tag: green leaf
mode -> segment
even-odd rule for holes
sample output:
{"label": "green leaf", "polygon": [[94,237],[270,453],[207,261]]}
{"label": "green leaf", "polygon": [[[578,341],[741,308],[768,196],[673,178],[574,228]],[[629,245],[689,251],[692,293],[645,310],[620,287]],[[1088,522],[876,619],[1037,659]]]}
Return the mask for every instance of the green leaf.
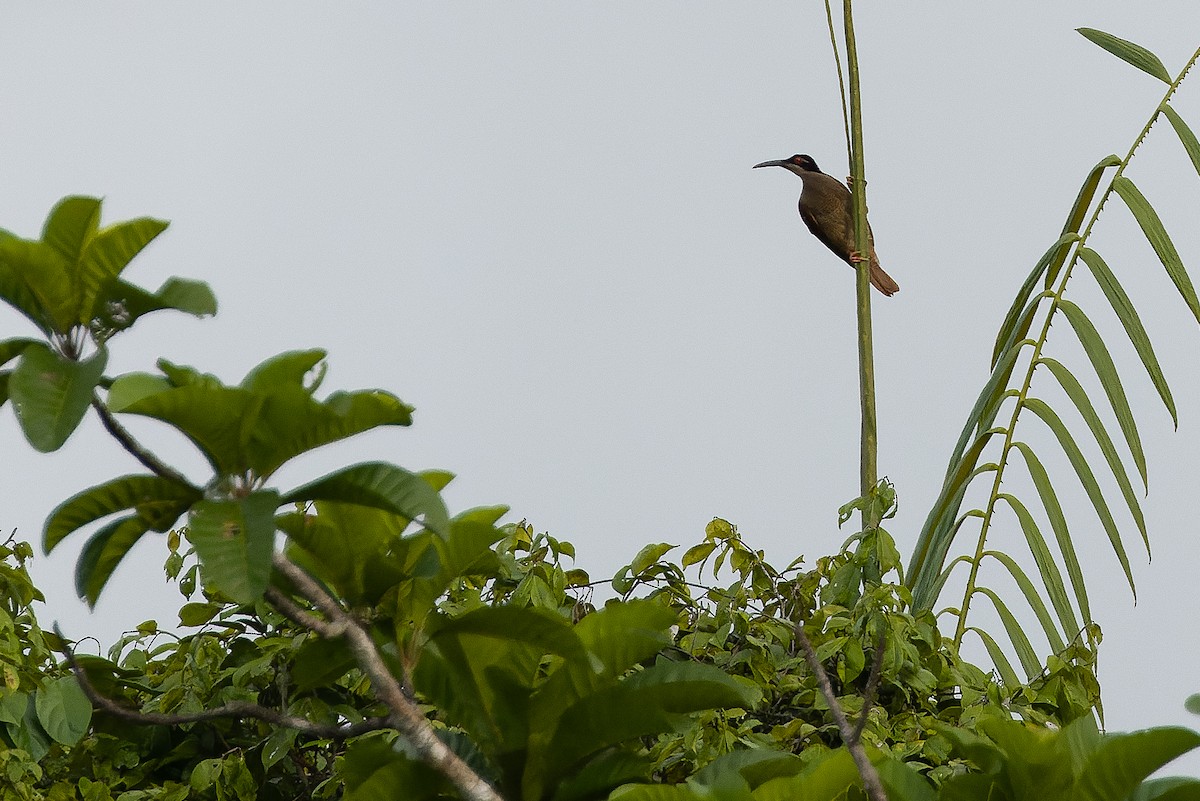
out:
{"label": "green leaf", "polygon": [[137,517],[126,517],[117,520],[99,529],[89,538],[76,562],[75,579],[76,589],[80,597],[86,600],[93,607],[117,566],[129,551],[149,529],[145,520]]}
{"label": "green leaf", "polygon": [[1146,48],[1102,31],[1090,28],[1083,27],[1076,30],[1095,44],[1121,59],[1154,77],[1168,84],[1172,84],[1172,79],[1160,59]]}
{"label": "green leaf", "polygon": [[26,338],[13,338],[6,340],[0,341],[0,366],[1,366],[18,357],[30,346],[35,345],[42,344],[41,340],[37,340]]}
{"label": "green leaf", "polygon": [[1151,380],[1171,415],[1174,425],[1178,428],[1178,420],[1174,401],[1148,336],[1130,299],[1105,262],[1095,251],[1085,247],[1080,249],[1079,256],[1087,264],[1116,313],[1148,373]]}
{"label": "green leaf", "polygon": [[120,279],[112,280],[101,288],[94,303],[93,318],[99,323],[100,327],[118,331],[128,328],[142,316],[159,310],[172,309],[198,317],[210,316],[217,312],[217,303],[210,287],[205,282],[171,277],[154,293]]}
{"label": "green leaf", "polygon": [[1103,159],[1091,170],[1081,188],[1062,231],[1064,235],[1070,233],[1078,233],[1097,189],[1105,171],[1121,164],[1121,159],[1115,155],[1109,155]]}
{"label": "green leaf", "polygon": [[43,332],[65,334],[75,325],[78,315],[78,294],[68,273],[68,264],[62,255],[46,244],[13,237],[0,237],[0,297],[28,318]]}
{"label": "green leaf", "polygon": [[[1015,497],[1006,493],[998,493],[997,498],[1006,501],[1016,514],[1040,575],[1063,627],[1063,631],[1069,636],[1080,629],[1079,625],[1069,601],[1061,574],[1047,545],[1034,519],[1026,507]],[[1055,634],[1047,633],[1055,652],[1063,650],[1063,645],[1055,643]]]}
{"label": "green leaf", "polygon": [[1122,198],[1131,211],[1167,272],[1196,319],[1200,323],[1200,301],[1177,251],[1157,214],[1139,189],[1127,178],[1121,176],[1114,180],[1113,187]]}
{"label": "green leaf", "polygon": [[1040,360],[1056,377],[1087,423],[1108,463],[1142,537],[1149,555],[1150,547],[1144,517],[1128,476],[1110,436],[1104,428],[1085,391],[1070,371],[1055,359],[1045,358]]}
{"label": "green leaf", "polygon": [[187,535],[199,554],[205,578],[226,596],[239,603],[253,603],[260,598],[269,583],[274,545],[274,513],[282,502],[277,491],[256,491],[239,500],[221,501],[203,500],[193,506]]}
{"label": "green leaf", "polygon": [[218,474],[223,476],[243,473],[248,469],[244,438],[245,430],[244,421],[263,400],[234,388],[196,385],[153,390],[166,384],[152,381],[155,377],[141,374],[118,377],[108,394],[108,405],[112,411],[138,414],[161,420],[176,428],[197,446]]}
{"label": "green leaf", "polygon": [[976,586],[973,591],[984,595],[991,600],[1000,618],[1010,640],[1013,644],[1026,675],[1029,680],[1041,673],[1041,662],[1024,632],[1020,624],[999,595],[989,588],[982,586]]}
{"label": "green leaf", "polygon": [[[1063,234],[1038,261],[1019,289],[997,334],[990,365],[994,368],[1004,352],[1026,334],[1036,304],[1036,300],[1031,308],[1028,304],[1039,281],[1054,265],[1055,269],[1063,263],[1071,243],[1078,240],[1078,235],[1072,232]],[[1017,325],[1023,321],[1023,328]]]}
{"label": "green leaf", "polygon": [[631,569],[634,574],[638,574],[644,571],[659,560],[660,558],[676,546],[668,543],[652,543],[643,547],[635,557],[631,564]]}
{"label": "green leaf", "polygon": [[994,639],[985,631],[976,627],[969,626],[964,630],[974,632],[982,641],[1004,686],[1011,691],[1020,686],[1021,682],[1003,650]]}
{"label": "green leaf", "polygon": [[1179,777],[1165,777],[1156,779],[1147,780],[1138,785],[1125,801],[1197,801],[1200,797],[1200,780],[1191,778]]}
{"label": "green leaf", "polygon": [[52,739],[67,746],[72,746],[79,742],[88,730],[92,714],[92,705],[73,675],[46,682],[36,693],[35,707],[39,722]]}
{"label": "green leaf", "polygon": [[1187,124],[1168,103],[1164,102],[1160,107],[1160,111],[1166,116],[1172,125],[1185,149],[1195,169],[1200,173],[1200,142]]}
{"label": "green leaf", "polygon": [[441,497],[431,485],[418,475],[391,464],[380,462],[358,464],[332,473],[289,492],[280,501],[284,503],[320,500],[346,503],[379,509],[412,520],[420,518],[425,527],[444,537],[448,533],[449,516]]}
{"label": "green leaf", "polygon": [[1055,434],[1074,468],[1107,534],[1120,563],[1134,597],[1136,600],[1136,590],[1127,555],[1116,526],[1102,492],[1086,459],[1056,413],[1039,398],[1026,398],[1024,405],[1040,417]]}
{"label": "green leaf", "polygon": [[1127,798],[1145,778],[1172,760],[1200,746],[1200,734],[1182,727],[1159,727],[1126,734],[1106,734],[1099,747],[1091,756],[1076,783],[1074,797],[1086,801],[1102,801]]}
{"label": "green leaf", "polygon": [[287,388],[305,388],[304,379],[326,356],[326,351],[319,349],[285,352],[269,358],[252,369],[240,384],[241,388],[257,393],[269,394],[274,391]]}
{"label": "green leaf", "polygon": [[[1016,561],[1006,554],[998,551],[984,551],[983,556],[995,559],[1005,567],[1016,583],[1041,624],[1046,635],[1052,651],[1056,653],[1063,651],[1065,644],[1055,623],[1032,581]],[[1069,631],[1079,630],[1063,626]]]}
{"label": "green leaf", "polygon": [[1024,442],[1014,441],[1012,446],[1022,453],[1031,477],[1040,497],[1053,531],[1069,577],[1071,581],[1077,605],[1085,624],[1091,624],[1092,618],[1084,578],[1063,511],[1052,486],[1046,470],[1031,448]]}
{"label": "green leaf", "polygon": [[[510,606],[480,607],[454,619],[444,619],[433,635],[439,642],[450,636],[472,635],[521,643],[543,654],[556,654],[568,660],[587,662],[587,655],[580,638],[568,623],[554,614],[539,609]],[[468,669],[469,665],[462,664],[459,669]]]}
{"label": "green leaf", "polygon": [[107,349],[101,348],[84,362],[62,359],[41,342],[26,347],[16,368],[10,377],[8,389],[22,430],[30,444],[39,452],[50,452],[59,449],[79,425],[91,402],[94,390],[101,378],[107,362]]}
{"label": "green leaf", "polygon": [[44,225],[41,240],[59,253],[66,261],[74,263],[78,261],[88,242],[98,229],[101,212],[101,199],[82,196],[68,196],[59,201],[51,211]]}
{"label": "green leaf", "polygon": [[649,600],[632,600],[624,602],[607,604],[604,608],[586,616],[576,625],[575,630],[587,650],[598,658],[604,667],[602,675],[615,678],[636,664],[650,658],[671,643],[669,629],[676,621],[676,613],[661,603]]}
{"label": "green leaf", "polygon": [[208,622],[226,606],[221,603],[203,603],[194,602],[185,604],[180,608],[178,613],[180,625],[192,627],[204,625]]}
{"label": "green leaf", "polygon": [[166,532],[190,505],[202,497],[201,491],[158,476],[146,475],[132,475],[117,478],[77,494],[60,504],[48,517],[43,534],[43,547],[48,554],[67,536],[87,524],[111,514],[128,509],[135,509],[150,530]]}
{"label": "green leaf", "polygon": [[[1079,307],[1070,301],[1061,299],[1060,307],[1075,331],[1100,380],[1101,385],[1112,407],[1129,448],[1144,485],[1148,485],[1144,452],[1132,412],[1112,358],[1095,327]],[[1063,369],[1055,373],[1061,382]],[[1102,429],[1097,418],[1096,425]],[[1071,389],[1064,383],[1064,389]]]}
{"label": "green leaf", "polygon": [[949,476],[922,529],[909,564],[906,578],[913,592],[913,608],[918,611],[930,609],[937,599],[936,589],[940,587],[939,577],[954,536],[958,529],[955,524],[956,514],[972,478],[976,475],[975,467],[980,455],[995,431],[989,430],[978,436],[956,466],[956,472]]}
{"label": "green leaf", "polygon": [[81,294],[81,317],[77,322],[87,325],[99,311],[96,306],[97,299],[102,296],[106,287],[114,281],[140,251],[169,226],[168,222],[147,218],[141,218],[118,223],[99,231],[87,241],[79,262],[77,279]]}

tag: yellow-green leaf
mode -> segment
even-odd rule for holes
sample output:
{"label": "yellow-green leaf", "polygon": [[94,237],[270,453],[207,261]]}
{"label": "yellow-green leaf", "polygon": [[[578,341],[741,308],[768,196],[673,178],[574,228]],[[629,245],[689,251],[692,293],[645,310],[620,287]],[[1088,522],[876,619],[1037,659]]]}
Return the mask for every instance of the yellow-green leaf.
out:
{"label": "yellow-green leaf", "polygon": [[1114,180],[1114,189],[1122,198],[1136,219],[1167,272],[1196,319],[1200,323],[1200,301],[1178,253],[1159,217],[1145,197],[1133,182],[1123,176]]}

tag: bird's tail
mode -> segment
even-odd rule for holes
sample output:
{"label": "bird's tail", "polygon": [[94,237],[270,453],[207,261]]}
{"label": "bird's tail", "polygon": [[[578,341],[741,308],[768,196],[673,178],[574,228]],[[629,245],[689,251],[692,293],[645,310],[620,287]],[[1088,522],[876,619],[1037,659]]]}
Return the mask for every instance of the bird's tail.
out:
{"label": "bird's tail", "polygon": [[886,296],[892,296],[900,290],[899,286],[881,267],[877,259],[872,255],[870,270],[870,280],[873,286]]}

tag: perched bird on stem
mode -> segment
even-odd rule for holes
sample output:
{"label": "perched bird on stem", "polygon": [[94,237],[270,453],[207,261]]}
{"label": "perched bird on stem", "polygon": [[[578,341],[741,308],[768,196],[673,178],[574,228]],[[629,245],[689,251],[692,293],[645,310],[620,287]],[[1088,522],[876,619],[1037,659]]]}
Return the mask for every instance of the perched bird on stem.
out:
{"label": "perched bird on stem", "polygon": [[[822,172],[814,160],[808,155],[795,155],[788,159],[769,161],[758,164],[754,168],[773,166],[783,167],[799,176],[804,184],[799,200],[799,214],[811,232],[834,253],[853,267],[864,258],[855,250],[852,196],[847,186],[831,176]],[[873,239],[868,225],[868,235],[871,242],[870,263],[870,280],[873,286],[887,297],[899,292],[899,286],[881,267],[874,250]]]}

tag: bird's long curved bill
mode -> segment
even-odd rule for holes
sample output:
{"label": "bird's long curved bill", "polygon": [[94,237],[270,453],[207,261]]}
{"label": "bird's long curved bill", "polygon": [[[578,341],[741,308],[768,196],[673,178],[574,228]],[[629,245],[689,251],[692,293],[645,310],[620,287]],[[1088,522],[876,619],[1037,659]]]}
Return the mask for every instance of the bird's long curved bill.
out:
{"label": "bird's long curved bill", "polygon": [[785,160],[773,160],[757,164],[752,168],[758,168],[772,166],[785,166],[788,162]]}

